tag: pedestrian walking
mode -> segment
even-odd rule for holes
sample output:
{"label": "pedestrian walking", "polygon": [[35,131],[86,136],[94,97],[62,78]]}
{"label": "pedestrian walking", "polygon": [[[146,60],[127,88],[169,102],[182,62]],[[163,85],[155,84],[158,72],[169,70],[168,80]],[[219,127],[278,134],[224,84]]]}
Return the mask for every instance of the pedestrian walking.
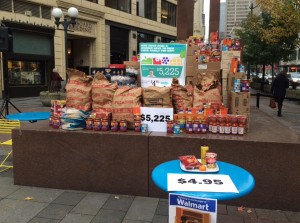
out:
{"label": "pedestrian walking", "polygon": [[271,93],[272,93],[274,98],[277,103],[278,111],[278,117],[281,117],[282,115],[282,110],[283,102],[285,98],[286,93],[286,89],[289,88],[289,80],[287,77],[287,71],[285,68],[283,71],[282,70],[274,80],[271,87]]}

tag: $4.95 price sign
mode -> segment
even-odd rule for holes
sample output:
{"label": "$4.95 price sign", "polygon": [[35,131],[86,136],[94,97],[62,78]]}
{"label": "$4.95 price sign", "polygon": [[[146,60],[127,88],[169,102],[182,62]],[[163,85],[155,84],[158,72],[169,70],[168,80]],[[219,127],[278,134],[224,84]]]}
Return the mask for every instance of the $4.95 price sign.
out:
{"label": "$4.95 price sign", "polygon": [[173,120],[173,108],[155,108],[145,107],[141,107],[141,112],[142,116],[141,118],[142,124],[148,124],[148,131],[152,131],[165,132],[167,131],[167,121],[172,120]]}
{"label": "$4.95 price sign", "polygon": [[209,174],[168,174],[168,191],[191,191],[214,192],[228,192],[239,193],[236,187],[229,176],[227,175],[223,175],[217,174],[219,175]]}

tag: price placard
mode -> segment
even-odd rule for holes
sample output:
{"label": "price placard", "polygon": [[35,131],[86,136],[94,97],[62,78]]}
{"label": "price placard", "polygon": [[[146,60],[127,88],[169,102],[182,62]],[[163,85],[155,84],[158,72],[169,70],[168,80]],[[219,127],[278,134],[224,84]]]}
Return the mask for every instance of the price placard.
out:
{"label": "price placard", "polygon": [[142,124],[148,124],[148,131],[166,132],[167,130],[167,121],[172,120],[173,120],[173,108],[155,108],[145,107],[141,107],[141,112],[142,116],[141,118]]}
{"label": "price placard", "polygon": [[236,187],[229,176],[228,175],[210,174],[168,174],[168,191],[190,191],[213,192],[226,192],[239,193]]}
{"label": "price placard", "polygon": [[186,44],[172,43],[173,44],[163,43],[140,43],[140,63],[141,85],[142,87],[155,86],[171,86],[172,80],[174,77],[178,78],[180,84],[185,85],[186,56],[187,46]]}

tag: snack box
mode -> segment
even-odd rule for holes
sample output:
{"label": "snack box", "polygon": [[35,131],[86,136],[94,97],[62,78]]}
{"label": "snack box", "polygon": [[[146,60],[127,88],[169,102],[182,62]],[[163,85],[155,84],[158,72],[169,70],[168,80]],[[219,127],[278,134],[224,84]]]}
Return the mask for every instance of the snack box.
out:
{"label": "snack box", "polygon": [[179,156],[179,158],[180,162],[184,165],[186,169],[190,170],[193,169],[197,169],[202,165],[194,155],[186,155],[184,156]]}

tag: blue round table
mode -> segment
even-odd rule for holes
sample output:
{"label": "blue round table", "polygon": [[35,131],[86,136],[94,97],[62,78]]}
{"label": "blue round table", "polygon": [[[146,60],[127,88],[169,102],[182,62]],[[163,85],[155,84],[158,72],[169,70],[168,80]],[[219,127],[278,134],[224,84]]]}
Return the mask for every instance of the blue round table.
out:
{"label": "blue round table", "polygon": [[[229,175],[231,179],[235,185],[239,193],[217,192],[198,192],[170,191],[168,192],[173,192],[190,196],[215,199],[220,200],[226,200],[238,198],[246,195],[251,192],[254,188],[255,184],[255,180],[253,176],[246,170],[235,165],[231,164],[225,162],[217,161],[220,171],[215,173],[207,172],[209,174],[216,174]],[[165,191],[168,191],[167,175],[170,173],[181,174],[206,174],[206,173],[199,173],[187,172],[183,171],[180,167],[180,160],[173,160],[161,164],[156,167],[152,172],[152,179],[155,185],[159,188]]]}
{"label": "blue round table", "polygon": [[49,119],[50,115],[50,112],[24,112],[22,113],[16,113],[7,115],[6,118],[10,120],[28,121],[32,121],[45,120]]}

